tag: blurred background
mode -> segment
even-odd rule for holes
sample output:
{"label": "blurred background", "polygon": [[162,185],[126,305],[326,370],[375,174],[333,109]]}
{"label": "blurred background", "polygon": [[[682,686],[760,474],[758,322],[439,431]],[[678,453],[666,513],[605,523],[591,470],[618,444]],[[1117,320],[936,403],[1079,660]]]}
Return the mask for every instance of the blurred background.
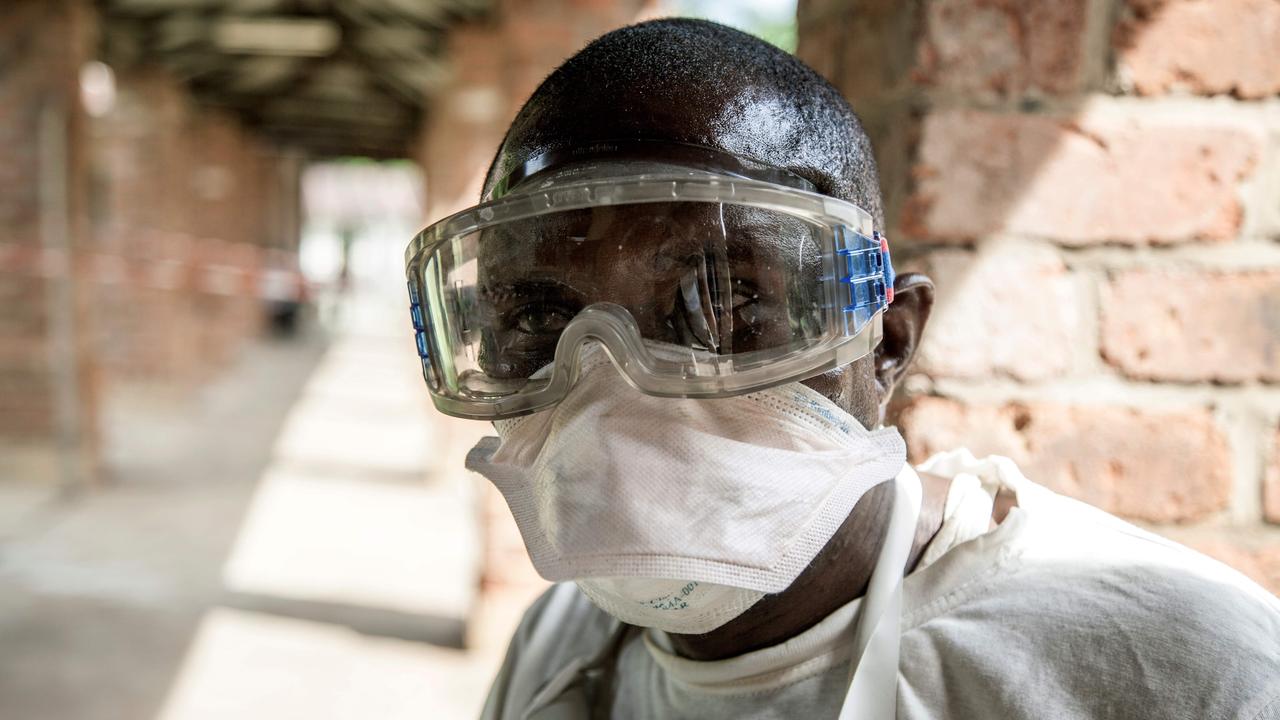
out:
{"label": "blurred background", "polygon": [[639,19],[669,15],[712,17],[796,52],[847,95],[875,140],[897,263],[935,276],[940,301],[915,373],[893,407],[915,460],[956,445],[1013,456],[1033,480],[1093,503],[1224,560],[1280,592],[1280,52],[1280,1],[1257,0],[741,0],[6,0],[0,8],[0,717],[27,720],[95,719],[475,717],[520,612],[542,589],[499,495],[462,469],[462,455],[489,427],[436,414],[421,379],[404,301],[402,248],[421,226],[475,202],[481,177],[511,117],[548,71],[596,35]]}

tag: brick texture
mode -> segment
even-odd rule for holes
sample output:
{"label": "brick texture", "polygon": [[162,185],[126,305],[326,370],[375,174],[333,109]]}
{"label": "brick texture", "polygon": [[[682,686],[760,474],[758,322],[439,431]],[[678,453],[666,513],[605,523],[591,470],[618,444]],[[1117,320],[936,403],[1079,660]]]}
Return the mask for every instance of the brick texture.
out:
{"label": "brick texture", "polygon": [[1102,290],[1102,352],[1107,361],[1134,378],[1188,382],[1193,381],[1239,382],[1250,381],[1280,382],[1280,269],[1265,271],[1223,273],[1213,272],[1136,270],[1118,273]]}
{"label": "brick texture", "polygon": [[[257,328],[261,312],[253,277],[263,261],[261,246],[292,252],[297,239],[287,226],[298,188],[288,186],[289,165],[227,113],[197,106],[179,81],[161,71],[118,66],[116,106],[104,116],[90,121],[80,106],[78,72],[96,46],[94,6],[86,0],[22,0],[0,15],[0,163],[0,372],[0,442],[41,447],[62,432],[77,432],[88,463],[93,463],[98,384],[139,379],[190,389],[222,367]],[[71,386],[50,363],[54,319],[71,324],[79,409],[77,423],[61,425],[53,410],[55,395]],[[69,248],[51,247],[41,215],[44,178],[65,178]],[[65,166],[56,169],[41,162],[41,134],[59,114],[65,121]],[[49,300],[54,288],[64,294],[56,303]]]}
{"label": "brick texture", "polygon": [[1076,283],[1054,252],[1035,248],[999,249],[978,254],[956,250],[942,250],[931,253],[922,265],[937,285],[935,312],[928,325],[918,357],[918,367],[929,375],[958,378],[986,378],[1003,375],[1022,380],[1043,380],[1066,374],[1075,367],[1076,346],[1083,342],[1082,317],[1086,305]]}
{"label": "brick texture", "polygon": [[1154,522],[1185,522],[1201,519],[1225,508],[1231,491],[1231,462],[1227,440],[1207,411],[1158,412],[1111,406],[1068,406],[1048,404],[1015,404],[970,406],[937,397],[919,397],[910,401],[898,419],[913,460],[917,462],[938,451],[968,446],[976,455],[999,454],[1013,458],[1031,480],[1125,517]]}
{"label": "brick texture", "polygon": [[920,43],[916,77],[923,85],[978,97],[1021,95],[1032,89],[1051,94],[1062,94],[1078,90],[1081,85],[1087,0],[1062,0],[1054,2],[974,2],[970,0],[938,0],[925,4],[925,31]]}
{"label": "brick texture", "polygon": [[[277,200],[270,179],[277,168],[265,145],[228,115],[209,108],[197,108],[180,83],[169,74],[155,69],[121,70],[117,75],[118,96],[115,110],[94,123],[94,169],[109,182],[110,190],[102,199],[98,222],[109,229],[125,229],[116,238],[138,244],[129,237],[159,232],[180,233],[199,239],[208,238],[283,246],[291,239],[274,237],[267,221],[269,204]],[[163,195],[167,202],[153,201]]]}
{"label": "brick texture", "polygon": [[94,167],[111,191],[100,198],[96,232],[97,245],[121,267],[119,282],[102,282],[93,329],[107,381],[143,379],[187,385],[208,377],[226,365],[246,338],[258,331],[260,314],[253,277],[264,264],[263,246],[292,250],[295,241],[278,207],[293,205],[290,189],[279,180],[291,167],[230,115],[196,105],[176,78],[156,68],[122,68],[117,74],[117,107],[94,124]]}
{"label": "brick texture", "polygon": [[1177,91],[1208,95],[1229,93],[1244,98],[1260,98],[1280,92],[1280,4],[1273,0],[1128,0],[1128,18],[1117,26],[1115,42],[1119,72],[1140,93],[1149,95]]}
{"label": "brick texture", "polygon": [[1044,238],[1071,245],[1111,242],[1138,244],[1230,239],[1240,227],[1242,211],[1236,185],[1252,173],[1261,152],[1261,137],[1235,129],[1198,125],[1153,124],[953,110],[930,114],[925,120],[915,175],[918,187],[904,207],[900,225],[910,237],[963,243],[1001,232]]}
{"label": "brick texture", "polygon": [[[82,324],[91,298],[67,285],[66,276],[76,269],[86,237],[86,194],[89,177],[86,166],[85,120],[78,97],[78,71],[89,55],[93,23],[88,3],[77,0],[19,0],[7,4],[0,16],[0,257],[34,256],[55,245],[59,262],[17,271],[0,262],[0,401],[0,441],[38,444],[51,442],[58,429],[74,433],[78,453],[92,463],[93,428],[59,424],[54,414],[56,396],[76,383],[77,394],[69,400],[87,427],[96,409],[92,356],[75,337],[61,353],[70,354],[70,377],[59,376],[50,361],[58,319],[73,325]],[[49,199],[62,204],[65,214],[55,220],[66,232],[47,236]],[[56,304],[50,301],[50,290],[65,291]],[[53,158],[61,158],[61,168],[48,164]],[[53,187],[57,194],[46,198],[46,189]]]}
{"label": "brick texture", "polygon": [[[1127,517],[1153,522],[1280,592],[1280,517],[1280,299],[1280,272],[1275,255],[1280,204],[1276,115],[1268,109],[1280,92],[1280,6],[1278,0],[938,0],[910,3],[881,0],[799,0],[799,54],[846,95],[873,141],[897,264],[933,275],[938,289],[933,315],[920,347],[917,375],[894,405],[915,457],[961,445],[1011,456],[1037,481]],[[1227,441],[1232,436],[1268,438],[1255,460]],[[1124,386],[1117,398],[1092,389]],[[1081,397],[1064,396],[1078,381]]]}

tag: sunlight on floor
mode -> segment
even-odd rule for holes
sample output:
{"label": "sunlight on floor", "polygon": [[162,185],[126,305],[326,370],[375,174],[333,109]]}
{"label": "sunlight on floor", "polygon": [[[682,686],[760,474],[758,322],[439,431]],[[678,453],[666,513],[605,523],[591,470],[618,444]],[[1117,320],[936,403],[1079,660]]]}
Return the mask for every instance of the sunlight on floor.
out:
{"label": "sunlight on floor", "polygon": [[476,662],[466,652],[389,639],[372,639],[332,625],[285,619],[218,608],[206,614],[158,720],[224,720],[228,718],[270,718],[274,720],[401,719],[475,717],[488,683],[488,670],[476,667]]}
{"label": "sunlight on floor", "polygon": [[366,293],[350,297],[334,341],[289,414],[223,570],[229,606],[206,613],[161,715],[162,720],[225,717],[373,718],[475,716],[493,670],[493,651],[459,650],[476,611],[481,543],[476,480],[461,470],[461,455],[487,427],[445,419],[429,407],[414,356],[406,347],[397,299]]}
{"label": "sunlight on floor", "polygon": [[387,282],[406,229],[373,228],[359,239],[354,257],[356,274],[366,279],[332,307],[330,345],[288,413],[222,570],[224,601],[204,614],[157,720],[195,720],[203,718],[447,718],[476,716],[521,606],[513,603],[480,603],[481,514],[478,480],[461,469],[466,450],[491,428],[445,417],[431,409],[409,333],[400,284]]}

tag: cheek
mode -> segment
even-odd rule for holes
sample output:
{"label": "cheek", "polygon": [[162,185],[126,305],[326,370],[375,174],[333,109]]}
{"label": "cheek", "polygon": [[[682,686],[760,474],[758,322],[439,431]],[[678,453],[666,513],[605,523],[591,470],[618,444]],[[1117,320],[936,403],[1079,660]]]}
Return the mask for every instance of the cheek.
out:
{"label": "cheek", "polygon": [[844,410],[848,411],[848,402],[849,392],[846,368],[838,368],[801,381],[806,386],[818,392]]}
{"label": "cheek", "polygon": [[803,380],[803,384],[820,393],[861,422],[866,427],[870,428],[879,424],[879,395],[874,377],[874,359],[871,354],[846,366]]}

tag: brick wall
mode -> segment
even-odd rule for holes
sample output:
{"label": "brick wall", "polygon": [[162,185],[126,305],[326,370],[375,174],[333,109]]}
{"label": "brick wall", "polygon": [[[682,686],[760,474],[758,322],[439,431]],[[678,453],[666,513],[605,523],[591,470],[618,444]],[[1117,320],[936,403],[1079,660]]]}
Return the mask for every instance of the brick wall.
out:
{"label": "brick wall", "polygon": [[296,249],[299,159],[267,147],[229,115],[199,106],[175,79],[153,68],[118,69],[116,106],[103,117],[89,119],[81,105],[78,74],[97,46],[95,11],[87,0],[21,0],[0,12],[0,481],[61,479],[81,483],[93,477],[99,408],[122,383],[143,382],[183,392],[227,364],[242,343],[259,329],[258,272],[271,259],[288,266]]}
{"label": "brick wall", "polygon": [[79,105],[78,74],[95,27],[88,4],[74,0],[16,0],[0,14],[0,481],[30,473],[76,483],[92,470],[94,439],[91,419],[95,410],[94,375],[91,354],[78,329],[85,325],[85,312],[91,300],[72,282],[86,238],[86,118]]}
{"label": "brick wall", "polygon": [[196,105],[181,84],[161,69],[143,66],[118,72],[116,106],[93,124],[94,218],[96,284],[100,301],[94,331],[106,380],[146,380],[183,386],[208,376],[227,364],[245,338],[258,331],[261,310],[256,291],[257,278],[271,247],[286,255],[297,245],[278,209],[296,206],[298,162],[263,143],[227,113]]}
{"label": "brick wall", "polygon": [[1226,560],[1280,593],[1280,52],[1280,4],[1270,0],[1075,0],[893,2],[888,0],[800,0],[799,55],[839,86],[863,118],[876,144],[897,258],[904,268],[926,269],[938,283],[938,306],[919,360],[895,411],[915,459],[958,445],[1016,458],[1034,480],[1102,507]]}
{"label": "brick wall", "polygon": [[427,218],[433,221],[473,204],[481,191],[483,176],[517,110],[552,70],[590,41],[613,28],[627,25],[655,10],[654,0],[500,0],[488,20],[452,29],[445,57],[451,72],[450,82],[430,93],[427,113],[415,155],[425,171]]}

